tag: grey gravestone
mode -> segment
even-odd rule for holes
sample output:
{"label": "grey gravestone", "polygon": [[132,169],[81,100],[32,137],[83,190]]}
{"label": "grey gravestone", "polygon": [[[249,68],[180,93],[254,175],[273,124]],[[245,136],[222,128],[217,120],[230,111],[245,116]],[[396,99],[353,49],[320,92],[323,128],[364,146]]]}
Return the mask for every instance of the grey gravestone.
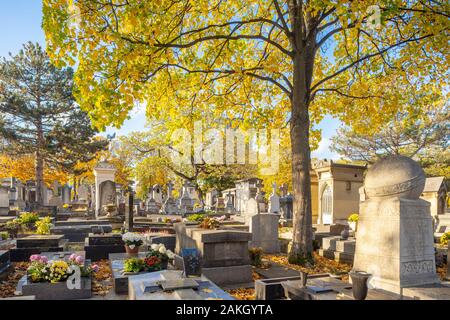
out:
{"label": "grey gravestone", "polygon": [[22,295],[27,296],[35,296],[35,300],[62,300],[85,299],[92,298],[91,277],[81,277],[81,289],[68,289],[66,281],[62,282],[54,283],[33,283],[29,282],[25,274],[23,281],[21,278],[21,289]]}
{"label": "grey gravestone", "polygon": [[116,205],[116,187],[114,182],[109,180],[105,181],[100,184],[100,209],[103,210],[102,207],[105,205],[111,204]]}
{"label": "grey gravestone", "polygon": [[125,221],[125,227],[128,231],[132,232],[134,227],[134,197],[132,192],[129,192],[128,195],[128,204],[126,208]]}
{"label": "grey gravestone", "polygon": [[10,252],[11,261],[14,262],[28,261],[30,256],[34,254],[39,254],[44,251],[51,252],[55,252],[64,251],[64,247],[67,241],[65,240],[63,235],[33,235],[27,237],[16,240],[16,248],[11,249]]}
{"label": "grey gravestone", "polygon": [[151,244],[160,244],[160,243],[164,244],[165,247],[173,252],[175,251],[176,241],[176,236],[174,235],[165,235],[161,236],[151,237]]}
{"label": "grey gravestone", "polygon": [[86,259],[91,259],[92,261],[96,261],[104,259],[108,259],[108,253],[121,253],[125,252],[124,243],[120,234],[110,234],[98,235],[90,234],[85,240],[85,246],[84,248],[86,252]]}

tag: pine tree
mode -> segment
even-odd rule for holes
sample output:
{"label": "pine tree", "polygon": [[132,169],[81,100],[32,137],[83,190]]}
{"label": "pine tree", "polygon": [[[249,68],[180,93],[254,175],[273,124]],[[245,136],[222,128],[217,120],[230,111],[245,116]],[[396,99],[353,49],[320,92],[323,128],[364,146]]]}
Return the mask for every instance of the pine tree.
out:
{"label": "pine tree", "polygon": [[76,105],[72,94],[73,86],[73,72],[71,68],[59,69],[52,65],[47,55],[40,45],[29,42],[23,46],[22,50],[15,56],[11,55],[9,59],[3,58],[0,64],[0,138],[5,141],[2,146],[2,152],[15,155],[25,155],[34,154],[35,166],[36,200],[37,204],[43,204],[43,196],[44,166],[57,167],[70,172],[77,162],[88,161],[93,158],[96,152],[105,148],[108,142],[104,139],[93,139],[97,132],[92,128],[89,117]]}

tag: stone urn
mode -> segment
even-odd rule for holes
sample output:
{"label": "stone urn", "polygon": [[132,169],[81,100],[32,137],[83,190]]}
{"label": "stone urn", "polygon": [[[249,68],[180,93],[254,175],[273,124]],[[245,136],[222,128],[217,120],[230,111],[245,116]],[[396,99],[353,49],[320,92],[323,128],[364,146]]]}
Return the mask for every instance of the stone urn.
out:
{"label": "stone urn", "polygon": [[359,271],[350,271],[349,275],[352,281],[352,290],[355,300],[364,300],[367,296],[368,291],[368,287],[367,282],[371,275],[365,272]]}
{"label": "stone urn", "polygon": [[419,198],[424,188],[426,177],[424,172],[420,165],[410,158],[399,155],[392,155],[378,161],[370,167],[364,181],[364,191],[369,199],[374,198],[381,199],[395,196],[401,198],[410,199],[414,200]]}
{"label": "stone urn", "polygon": [[347,240],[349,237],[349,229],[346,227],[341,233],[341,240]]}

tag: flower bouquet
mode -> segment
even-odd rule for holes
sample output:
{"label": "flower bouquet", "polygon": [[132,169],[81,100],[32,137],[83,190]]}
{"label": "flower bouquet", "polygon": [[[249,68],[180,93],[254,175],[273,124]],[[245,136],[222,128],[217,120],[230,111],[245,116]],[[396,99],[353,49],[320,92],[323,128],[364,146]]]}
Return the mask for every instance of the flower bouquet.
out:
{"label": "flower bouquet", "polygon": [[161,269],[167,269],[168,261],[174,259],[175,254],[170,250],[166,249],[165,245],[161,243],[159,244],[152,244],[148,253],[147,254],[147,258],[154,257],[155,257],[159,259],[161,263]]}
{"label": "flower bouquet", "polygon": [[143,238],[140,234],[136,233],[128,232],[122,236],[122,239],[125,243],[126,254],[132,254],[134,255],[138,253],[139,249],[139,248],[143,243]]}
{"label": "flower bouquet", "polygon": [[31,263],[27,270],[27,274],[32,283],[45,282],[56,283],[66,281],[76,271],[70,266],[76,266],[80,268],[81,277],[89,277],[94,272],[98,272],[98,265],[85,265],[84,257],[73,254],[69,257],[68,262],[61,260],[51,261],[50,262],[46,256],[37,255],[33,255],[29,258]]}

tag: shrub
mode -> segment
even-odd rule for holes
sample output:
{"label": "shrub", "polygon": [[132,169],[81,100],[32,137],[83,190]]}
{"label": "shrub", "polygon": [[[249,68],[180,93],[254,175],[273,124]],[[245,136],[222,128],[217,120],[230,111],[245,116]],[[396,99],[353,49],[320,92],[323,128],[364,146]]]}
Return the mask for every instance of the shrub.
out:
{"label": "shrub", "polygon": [[450,238],[450,232],[447,232],[443,234],[440,238],[440,244],[445,245],[447,245]]}
{"label": "shrub", "polygon": [[359,214],[358,213],[355,213],[351,214],[348,218],[348,222],[358,222],[359,218]]}
{"label": "shrub", "polygon": [[250,260],[252,265],[257,267],[262,265],[262,255],[263,251],[262,248],[256,247],[252,248],[250,248],[249,251]]}
{"label": "shrub", "polygon": [[4,231],[2,232],[0,232],[0,239],[2,240],[6,240],[8,237],[9,236],[8,232]]}
{"label": "shrub", "polygon": [[203,221],[203,220],[205,216],[204,214],[194,214],[190,215],[187,219],[189,221],[195,222],[199,222]]}
{"label": "shrub", "polygon": [[25,225],[34,225],[40,218],[38,214],[34,212],[23,212],[25,213],[21,213],[18,219],[20,224]]}
{"label": "shrub", "polygon": [[51,218],[52,217],[44,217],[35,223],[36,229],[36,233],[41,235],[45,235],[50,234],[50,228],[52,227]]}
{"label": "shrub", "polygon": [[13,238],[17,237],[18,232],[20,228],[20,221],[17,219],[13,219],[15,220],[8,221],[5,225],[5,229],[9,234],[11,238]]}

